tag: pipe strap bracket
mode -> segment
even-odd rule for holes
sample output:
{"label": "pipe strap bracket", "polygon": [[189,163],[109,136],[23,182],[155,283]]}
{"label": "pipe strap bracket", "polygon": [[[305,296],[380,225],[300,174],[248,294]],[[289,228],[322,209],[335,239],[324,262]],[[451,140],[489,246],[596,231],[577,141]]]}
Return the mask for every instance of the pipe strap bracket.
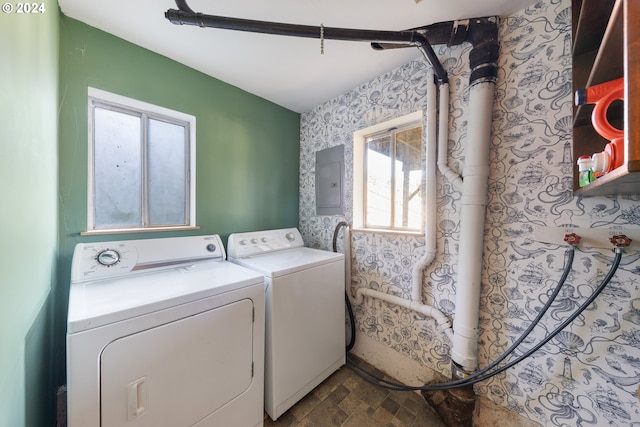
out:
{"label": "pipe strap bracket", "polygon": [[462,44],[465,40],[467,36],[469,29],[469,18],[464,20],[458,20],[454,21],[451,36],[447,44],[448,47],[455,46]]}

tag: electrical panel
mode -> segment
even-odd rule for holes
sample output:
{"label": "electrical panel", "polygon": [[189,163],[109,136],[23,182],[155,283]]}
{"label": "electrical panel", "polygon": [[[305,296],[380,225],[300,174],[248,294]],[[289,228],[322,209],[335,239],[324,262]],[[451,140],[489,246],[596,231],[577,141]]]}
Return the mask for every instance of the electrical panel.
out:
{"label": "electrical panel", "polygon": [[316,215],[344,215],[344,145],[340,145],[316,152],[315,175],[316,203]]}

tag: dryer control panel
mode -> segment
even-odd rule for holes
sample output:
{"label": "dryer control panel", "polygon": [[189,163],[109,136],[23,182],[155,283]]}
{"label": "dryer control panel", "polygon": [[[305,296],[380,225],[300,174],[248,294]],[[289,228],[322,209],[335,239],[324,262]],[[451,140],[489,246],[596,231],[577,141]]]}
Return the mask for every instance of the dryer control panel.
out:
{"label": "dryer control panel", "polygon": [[303,247],[304,243],[301,234],[297,228],[289,228],[285,229],[280,229],[241,233],[234,233],[229,236],[227,249],[229,258],[242,258],[263,253],[299,247]]}
{"label": "dryer control panel", "polygon": [[76,283],[105,278],[111,278],[154,270],[172,268],[194,262],[209,260],[225,260],[225,253],[221,238],[217,235],[168,238],[87,243],[79,243],[75,248],[72,261],[71,282]]}

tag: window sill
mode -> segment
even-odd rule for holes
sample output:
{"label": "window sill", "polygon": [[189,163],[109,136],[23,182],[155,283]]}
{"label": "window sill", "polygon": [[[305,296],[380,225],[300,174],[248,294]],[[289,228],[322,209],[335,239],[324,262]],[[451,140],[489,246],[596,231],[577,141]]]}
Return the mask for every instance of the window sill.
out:
{"label": "window sill", "polygon": [[362,228],[352,228],[350,232],[358,232],[376,234],[384,234],[397,235],[410,236],[423,237],[425,232],[417,231],[410,231],[398,230],[384,229]]}
{"label": "window sill", "polygon": [[113,229],[107,229],[91,230],[80,232],[80,235],[84,236],[93,235],[125,234],[134,233],[157,232],[180,231],[200,230],[200,226],[176,226],[174,227],[164,227],[142,228]]}

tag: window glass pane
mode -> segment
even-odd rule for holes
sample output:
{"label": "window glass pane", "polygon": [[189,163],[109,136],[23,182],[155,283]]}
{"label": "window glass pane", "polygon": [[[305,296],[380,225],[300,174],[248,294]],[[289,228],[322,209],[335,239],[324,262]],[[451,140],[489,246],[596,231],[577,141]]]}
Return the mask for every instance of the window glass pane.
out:
{"label": "window glass pane", "polygon": [[392,176],[391,165],[391,139],[387,134],[385,136],[367,141],[366,152],[366,201],[367,205],[366,210],[366,225],[373,227],[383,227],[387,228],[391,226],[391,180]]}
{"label": "window glass pane", "polygon": [[422,156],[421,152],[422,142],[421,127],[414,128],[400,131],[395,134],[396,151],[395,174],[395,190],[394,227],[416,229],[421,229],[422,208],[423,204],[421,188],[422,178]]}
{"label": "window glass pane", "polygon": [[148,120],[148,185],[149,221],[151,225],[186,224],[187,220],[186,204],[187,196],[186,191],[187,185],[186,154],[187,156],[185,133],[185,127],[152,119]]}
{"label": "window glass pane", "polygon": [[138,227],[142,224],[141,203],[142,193],[140,131],[140,118],[132,115],[96,107],[94,111],[94,151],[95,227]]}

